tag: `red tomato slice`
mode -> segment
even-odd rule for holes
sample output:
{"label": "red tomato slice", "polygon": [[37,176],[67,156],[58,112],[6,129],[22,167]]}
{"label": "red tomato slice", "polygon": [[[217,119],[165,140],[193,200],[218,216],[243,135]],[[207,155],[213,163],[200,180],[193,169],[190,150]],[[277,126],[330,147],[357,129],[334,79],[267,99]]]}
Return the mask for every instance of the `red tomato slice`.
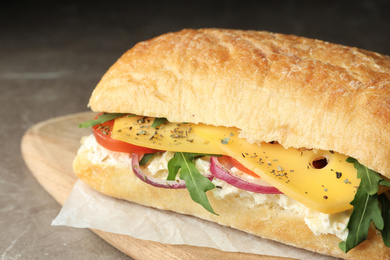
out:
{"label": "red tomato slice", "polygon": [[228,163],[235,167],[242,172],[243,172],[254,177],[259,178],[261,177],[254,172],[250,170],[244,166],[239,162],[235,159],[229,156],[223,155],[225,156],[223,156],[217,159],[221,162]]}
{"label": "red tomato slice", "polygon": [[92,127],[94,135],[98,143],[105,148],[112,151],[130,153],[136,153],[140,154],[153,153],[158,152],[158,150],[148,148],[134,145],[118,140],[110,138],[114,123],[114,120],[112,120],[101,124],[99,124]]}

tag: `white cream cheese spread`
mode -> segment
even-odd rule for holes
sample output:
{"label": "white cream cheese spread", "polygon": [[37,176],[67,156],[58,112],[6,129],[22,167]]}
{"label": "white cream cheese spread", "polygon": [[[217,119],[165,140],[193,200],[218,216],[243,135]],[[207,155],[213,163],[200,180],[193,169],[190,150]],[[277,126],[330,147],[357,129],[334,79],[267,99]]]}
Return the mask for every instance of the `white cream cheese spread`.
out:
{"label": "white cream cheese spread", "polygon": [[131,168],[131,158],[128,153],[114,152],[107,149],[98,144],[93,134],[83,137],[81,141],[82,146],[80,147],[80,151],[88,150],[87,156],[90,161],[95,164],[104,163],[109,165],[113,165],[122,164],[129,165]]}

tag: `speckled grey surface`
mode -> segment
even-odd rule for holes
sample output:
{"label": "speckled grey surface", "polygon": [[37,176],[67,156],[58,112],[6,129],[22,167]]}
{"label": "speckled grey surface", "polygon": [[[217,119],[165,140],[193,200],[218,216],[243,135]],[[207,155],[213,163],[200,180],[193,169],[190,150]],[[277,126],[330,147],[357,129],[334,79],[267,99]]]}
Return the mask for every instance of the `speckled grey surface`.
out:
{"label": "speckled grey surface", "polygon": [[137,42],[170,31],[175,31],[184,28],[215,27],[264,30],[295,34],[368,49],[390,55],[390,1],[247,1],[201,1],[186,2],[182,1],[167,1],[163,3],[150,1],[82,1],[56,1],[48,2],[10,1],[0,6],[0,115],[2,120],[0,135],[2,146],[0,150],[0,259],[130,259],[89,231],[64,227],[52,227],[50,223],[60,210],[60,206],[40,186],[24,164],[20,150],[20,140],[24,132],[31,126],[46,119],[87,110],[86,105],[91,92],[101,76],[120,55]]}

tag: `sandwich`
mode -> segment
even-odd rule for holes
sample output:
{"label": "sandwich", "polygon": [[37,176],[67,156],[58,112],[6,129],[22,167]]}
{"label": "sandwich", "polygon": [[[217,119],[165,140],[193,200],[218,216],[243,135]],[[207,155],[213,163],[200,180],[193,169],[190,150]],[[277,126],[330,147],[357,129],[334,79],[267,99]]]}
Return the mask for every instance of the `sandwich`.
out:
{"label": "sandwich", "polygon": [[228,226],[268,239],[323,254],[346,259],[390,259],[390,57],[373,52],[303,37],[266,32],[220,29],[186,29],[178,32],[168,33],[137,44],[118,59],[102,78],[92,93],[88,106],[98,114],[89,121],[81,123],[79,127],[91,127],[93,134],[84,138],[73,164],[76,175],[91,187],[107,195],[151,207],[193,216]]}

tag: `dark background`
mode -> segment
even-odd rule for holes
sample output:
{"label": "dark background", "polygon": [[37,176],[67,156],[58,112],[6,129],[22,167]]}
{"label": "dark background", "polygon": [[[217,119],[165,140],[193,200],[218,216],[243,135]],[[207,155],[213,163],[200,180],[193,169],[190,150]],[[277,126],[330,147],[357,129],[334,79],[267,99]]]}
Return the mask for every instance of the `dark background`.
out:
{"label": "dark background", "polygon": [[25,165],[20,153],[20,139],[27,129],[40,121],[59,116],[88,110],[86,106],[91,92],[103,74],[121,54],[138,42],[167,32],[190,28],[213,27],[261,30],[299,35],[366,49],[390,55],[390,0],[370,1],[272,1],[45,1],[3,1],[0,6],[0,116],[2,120],[0,135],[2,146],[0,150],[0,259],[128,259],[125,255],[116,250],[87,230],[50,226],[52,219],[58,214],[60,207],[37,183]]}

